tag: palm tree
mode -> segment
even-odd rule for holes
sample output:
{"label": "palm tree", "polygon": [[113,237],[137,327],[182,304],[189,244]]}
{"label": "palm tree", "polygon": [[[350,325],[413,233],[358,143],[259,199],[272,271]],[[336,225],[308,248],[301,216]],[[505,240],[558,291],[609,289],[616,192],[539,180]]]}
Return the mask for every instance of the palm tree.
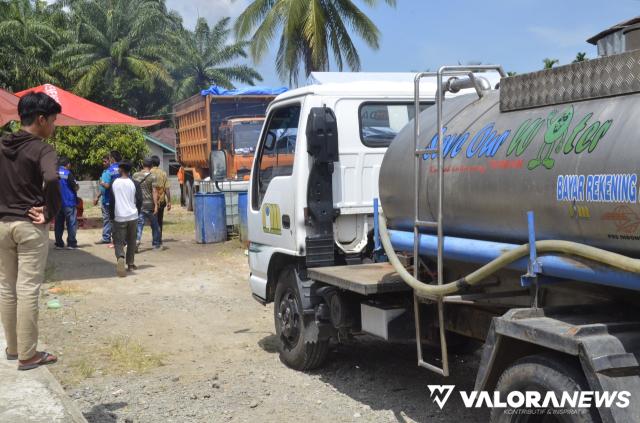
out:
{"label": "palm tree", "polygon": [[230,31],[229,26],[230,18],[223,18],[211,29],[204,18],[199,18],[196,24],[195,31],[181,30],[178,44],[179,48],[177,71],[177,81],[176,96],[179,101],[212,84],[216,84],[226,88],[234,88],[233,80],[252,85],[257,81],[262,81],[262,76],[254,69],[244,64],[228,64],[239,58],[247,58],[245,50],[249,43],[244,41],[229,42]]}
{"label": "palm tree", "polygon": [[140,100],[139,92],[149,93],[162,87],[172,87],[173,80],[167,69],[169,61],[166,46],[169,41],[169,35],[176,27],[177,23],[167,11],[163,0],[93,0],[75,1],[71,0],[62,3],[69,6],[71,19],[75,28],[75,39],[59,51],[54,58],[54,64],[64,69],[65,73],[74,83],[74,91],[79,95],[95,99],[126,112],[137,114],[147,112],[143,101]]}
{"label": "palm tree", "polygon": [[579,52],[576,54],[576,58],[575,58],[572,63],[577,63],[582,62],[588,60],[588,59],[586,56],[586,52]]}
{"label": "palm tree", "polygon": [[47,82],[57,83],[57,79],[51,72],[49,68],[49,61],[60,39],[60,34],[49,19],[51,10],[45,1],[15,0],[0,2],[0,85],[15,91],[27,88]]}
{"label": "palm tree", "polygon": [[544,65],[544,69],[549,69],[554,68],[552,67],[560,62],[558,61],[560,60],[556,59],[545,58],[543,61]]}
{"label": "palm tree", "polygon": [[[380,32],[376,26],[351,0],[253,0],[237,20],[235,27],[236,35],[241,38],[251,36],[251,55],[255,61],[259,61],[269,49],[270,42],[280,31],[278,52],[276,58],[276,67],[281,78],[293,84],[297,82],[299,71],[302,66],[307,77],[312,71],[329,71],[330,52],[338,69],[342,70],[345,64],[354,71],[360,70],[360,58],[349,31],[355,32],[373,49],[379,49]],[[378,5],[379,0],[365,0],[366,5],[373,6]],[[397,0],[384,0],[389,6],[395,6]]]}

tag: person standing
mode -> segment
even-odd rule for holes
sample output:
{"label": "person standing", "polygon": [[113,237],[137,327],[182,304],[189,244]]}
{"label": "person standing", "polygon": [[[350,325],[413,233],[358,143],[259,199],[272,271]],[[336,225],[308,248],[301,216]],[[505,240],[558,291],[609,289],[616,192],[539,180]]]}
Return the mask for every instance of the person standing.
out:
{"label": "person standing", "polygon": [[183,166],[180,166],[177,173],[177,178],[179,183],[180,189],[180,203],[181,207],[185,207],[185,195],[184,191],[185,177],[185,171]]}
{"label": "person standing", "polygon": [[169,212],[171,209],[171,195],[169,181],[166,172],[159,168],[160,160],[157,155],[153,155],[151,158],[153,166],[150,172],[155,175],[156,179],[158,194],[158,209],[157,218],[160,231],[160,242],[162,245],[163,220],[165,207]]}
{"label": "person standing", "polygon": [[150,158],[143,159],[143,170],[134,174],[133,178],[140,186],[143,201],[141,210],[138,221],[137,232],[137,239],[136,248],[138,252],[143,232],[145,221],[149,221],[152,232],[152,245],[154,250],[161,249],[160,231],[157,219],[158,205],[158,190],[156,176],[151,172],[152,162]]}
{"label": "person standing", "polygon": [[59,211],[61,204],[60,189],[56,154],[52,146],[43,141],[54,133],[56,116],[61,112],[61,106],[47,94],[31,92],[22,97],[17,105],[22,129],[15,133],[4,136],[0,143],[0,314],[7,344],[5,351],[7,360],[18,360],[18,370],[27,370],[58,361],[54,355],[37,350],[38,336],[38,304],[40,287],[43,282],[48,252],[48,223]]}
{"label": "person standing", "polygon": [[[139,186],[129,177],[132,166],[129,161],[125,160],[119,163],[119,168],[120,176],[110,184],[109,195],[109,206],[110,218],[113,223],[113,233],[115,252],[117,263],[116,269],[119,277],[125,277],[127,270],[131,271],[136,270],[135,261],[137,226],[138,218],[142,204],[142,194]],[[126,245],[126,255],[125,252],[125,243]]]}
{"label": "person standing", "polygon": [[71,165],[69,159],[65,157],[61,157],[58,162],[59,167],[58,172],[60,180],[59,182],[62,202],[62,206],[55,219],[55,249],[61,249],[65,248],[63,236],[66,223],[67,233],[67,249],[74,250],[78,248],[76,239],[77,227],[77,208],[78,201],[77,192],[79,187],[71,170]]}
{"label": "person standing", "polygon": [[102,239],[96,243],[99,244],[107,244],[112,248],[112,222],[109,216],[109,201],[110,197],[109,192],[112,182],[119,177],[119,163],[122,158],[120,153],[114,149],[109,155],[109,165],[102,175],[100,181],[100,186],[104,191],[102,194],[102,206],[103,230]]}
{"label": "person standing", "polygon": [[[108,154],[103,156],[102,163],[103,171],[99,180],[99,190],[98,194],[94,199],[93,203],[96,207],[99,202],[102,206],[104,199],[105,194],[106,196],[106,189],[102,186],[102,182],[105,178],[105,174],[110,165],[110,159]],[[104,235],[104,208],[103,211],[103,237]],[[98,243],[103,243],[102,241]],[[108,215],[108,209],[107,212]]]}

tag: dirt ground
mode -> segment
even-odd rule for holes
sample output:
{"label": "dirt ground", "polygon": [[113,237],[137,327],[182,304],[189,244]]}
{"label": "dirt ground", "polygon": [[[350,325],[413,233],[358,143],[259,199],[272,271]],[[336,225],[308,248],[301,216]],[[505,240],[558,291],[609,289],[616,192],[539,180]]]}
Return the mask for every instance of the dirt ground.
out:
{"label": "dirt ground", "polygon": [[[472,389],[479,355],[452,356],[452,377],[445,379],[417,367],[414,344],[394,345],[371,338],[360,338],[334,348],[327,363],[322,369],[307,374],[290,370],[279,361],[274,337],[272,306],[264,307],[252,299],[247,281],[248,269],[245,251],[237,240],[215,245],[199,245],[194,242],[192,214],[176,209],[166,215],[164,251],[154,252],[149,249],[150,231],[146,230],[142,252],[135,258],[139,269],[125,278],[116,278],[113,250],[93,243],[100,238],[99,229],[84,229],[79,232],[80,251],[59,251],[51,249],[41,312],[41,341],[53,352],[59,354],[60,362],[50,368],[90,422],[286,422],[290,421],[335,422],[486,422],[489,416],[482,410],[465,410],[453,395],[442,412],[429,397],[427,384],[453,384],[459,389]],[[57,298],[63,307],[59,309],[47,309],[47,302]],[[87,215],[96,217],[99,210],[89,209]],[[98,219],[89,219],[96,226]]]}

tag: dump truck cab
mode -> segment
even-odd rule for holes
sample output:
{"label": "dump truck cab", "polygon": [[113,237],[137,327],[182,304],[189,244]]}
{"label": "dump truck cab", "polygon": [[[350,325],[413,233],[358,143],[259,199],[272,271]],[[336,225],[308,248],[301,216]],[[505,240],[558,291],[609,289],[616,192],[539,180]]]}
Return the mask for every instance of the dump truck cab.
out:
{"label": "dump truck cab", "polygon": [[254,155],[264,121],[264,116],[258,117],[247,117],[229,118],[222,122],[219,128],[218,150],[225,151],[227,158],[227,171],[226,178],[229,180],[249,180]]}

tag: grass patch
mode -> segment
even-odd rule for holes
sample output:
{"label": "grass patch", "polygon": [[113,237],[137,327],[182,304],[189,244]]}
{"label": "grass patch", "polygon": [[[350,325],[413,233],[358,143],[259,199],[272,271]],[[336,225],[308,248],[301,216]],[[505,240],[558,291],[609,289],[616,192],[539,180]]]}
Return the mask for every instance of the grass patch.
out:
{"label": "grass patch", "polygon": [[94,374],[96,370],[95,366],[87,359],[84,359],[74,364],[74,369],[79,378],[84,379],[91,378]]}
{"label": "grass patch", "polygon": [[107,348],[107,353],[115,372],[120,372],[124,373],[132,371],[139,373],[145,372],[163,365],[162,358],[164,357],[160,354],[149,353],[142,344],[127,337],[121,336],[109,340]]}
{"label": "grass patch", "polygon": [[179,208],[174,208],[169,212],[165,211],[165,217],[163,233],[182,234],[193,234],[195,231],[195,221],[193,213],[184,210]]}

